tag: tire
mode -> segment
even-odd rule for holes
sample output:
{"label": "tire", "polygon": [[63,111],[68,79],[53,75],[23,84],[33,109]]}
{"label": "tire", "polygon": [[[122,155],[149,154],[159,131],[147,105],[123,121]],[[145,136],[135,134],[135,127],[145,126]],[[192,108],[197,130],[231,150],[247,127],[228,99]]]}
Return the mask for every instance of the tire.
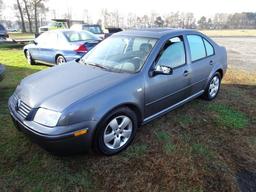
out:
{"label": "tire", "polygon": [[32,57],[32,56],[28,50],[25,51],[25,52],[28,64],[33,65],[35,65],[36,64],[33,58]]}
{"label": "tire", "polygon": [[[98,153],[109,156],[114,155],[122,151],[128,147],[134,139],[136,131],[138,126],[136,114],[130,109],[126,107],[122,108],[120,108],[113,111],[109,114],[100,122],[96,131],[96,133],[94,141],[94,148]],[[124,127],[122,124],[125,123]]]}
{"label": "tire", "polygon": [[56,59],[56,63],[57,65],[63,63],[67,62],[66,61],[65,57],[62,55],[58,55]]}
{"label": "tire", "polygon": [[202,97],[203,97],[203,99],[210,101],[216,98],[219,92],[221,83],[221,76],[219,72],[216,72],[212,77],[208,84]]}

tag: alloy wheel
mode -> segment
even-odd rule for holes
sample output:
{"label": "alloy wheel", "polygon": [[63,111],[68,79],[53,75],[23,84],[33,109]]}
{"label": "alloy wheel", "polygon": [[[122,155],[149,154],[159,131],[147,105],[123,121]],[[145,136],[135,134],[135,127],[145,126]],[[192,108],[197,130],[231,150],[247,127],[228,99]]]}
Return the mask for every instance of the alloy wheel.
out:
{"label": "alloy wheel", "polygon": [[218,76],[214,76],[211,81],[209,88],[209,95],[213,98],[217,95],[220,85],[220,80]]}
{"label": "alloy wheel", "polygon": [[126,144],[129,140],[132,134],[133,129],[133,125],[132,121],[128,116],[122,115],[112,119],[106,127],[104,133],[103,138],[105,146],[109,148],[110,149],[115,150],[120,148]]}

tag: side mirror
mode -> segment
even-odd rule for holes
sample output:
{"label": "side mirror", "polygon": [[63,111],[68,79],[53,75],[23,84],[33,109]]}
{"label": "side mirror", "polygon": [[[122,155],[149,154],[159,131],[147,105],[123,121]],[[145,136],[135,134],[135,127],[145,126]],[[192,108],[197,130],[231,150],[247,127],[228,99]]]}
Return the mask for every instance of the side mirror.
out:
{"label": "side mirror", "polygon": [[31,42],[36,45],[38,44],[38,42],[34,40]]}
{"label": "side mirror", "polygon": [[153,75],[157,75],[160,74],[164,75],[168,75],[172,74],[173,71],[171,67],[162,65],[157,65],[153,71]]}

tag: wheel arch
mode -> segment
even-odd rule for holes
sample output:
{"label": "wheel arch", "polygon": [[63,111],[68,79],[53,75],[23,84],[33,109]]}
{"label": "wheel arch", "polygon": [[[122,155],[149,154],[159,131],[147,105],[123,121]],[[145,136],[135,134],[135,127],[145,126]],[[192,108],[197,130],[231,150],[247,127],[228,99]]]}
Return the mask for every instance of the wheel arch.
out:
{"label": "wheel arch", "polygon": [[223,75],[224,72],[222,71],[224,70],[220,68],[218,69],[217,69],[215,73],[218,72],[220,75],[222,80],[224,74]]}
{"label": "wheel arch", "polygon": [[107,111],[99,121],[100,123],[107,115],[115,110],[119,109],[120,108],[126,108],[126,107],[133,111],[135,114],[137,118],[138,124],[139,126],[142,123],[143,119],[142,120],[143,116],[141,109],[135,104],[133,103],[125,103],[118,105],[114,107]]}
{"label": "wheel arch", "polygon": [[27,57],[26,52],[28,51],[28,48],[24,49],[23,52],[26,59]]}

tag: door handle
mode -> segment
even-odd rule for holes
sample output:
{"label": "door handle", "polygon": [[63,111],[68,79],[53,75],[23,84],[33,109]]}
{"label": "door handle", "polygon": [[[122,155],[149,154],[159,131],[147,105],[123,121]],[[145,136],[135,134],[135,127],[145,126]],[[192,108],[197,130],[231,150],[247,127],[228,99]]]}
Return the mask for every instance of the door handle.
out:
{"label": "door handle", "polygon": [[183,76],[188,76],[189,75],[189,71],[185,70],[183,74],[185,75]]}
{"label": "door handle", "polygon": [[212,65],[213,65],[214,61],[213,63],[213,60],[210,60],[209,64]]}

